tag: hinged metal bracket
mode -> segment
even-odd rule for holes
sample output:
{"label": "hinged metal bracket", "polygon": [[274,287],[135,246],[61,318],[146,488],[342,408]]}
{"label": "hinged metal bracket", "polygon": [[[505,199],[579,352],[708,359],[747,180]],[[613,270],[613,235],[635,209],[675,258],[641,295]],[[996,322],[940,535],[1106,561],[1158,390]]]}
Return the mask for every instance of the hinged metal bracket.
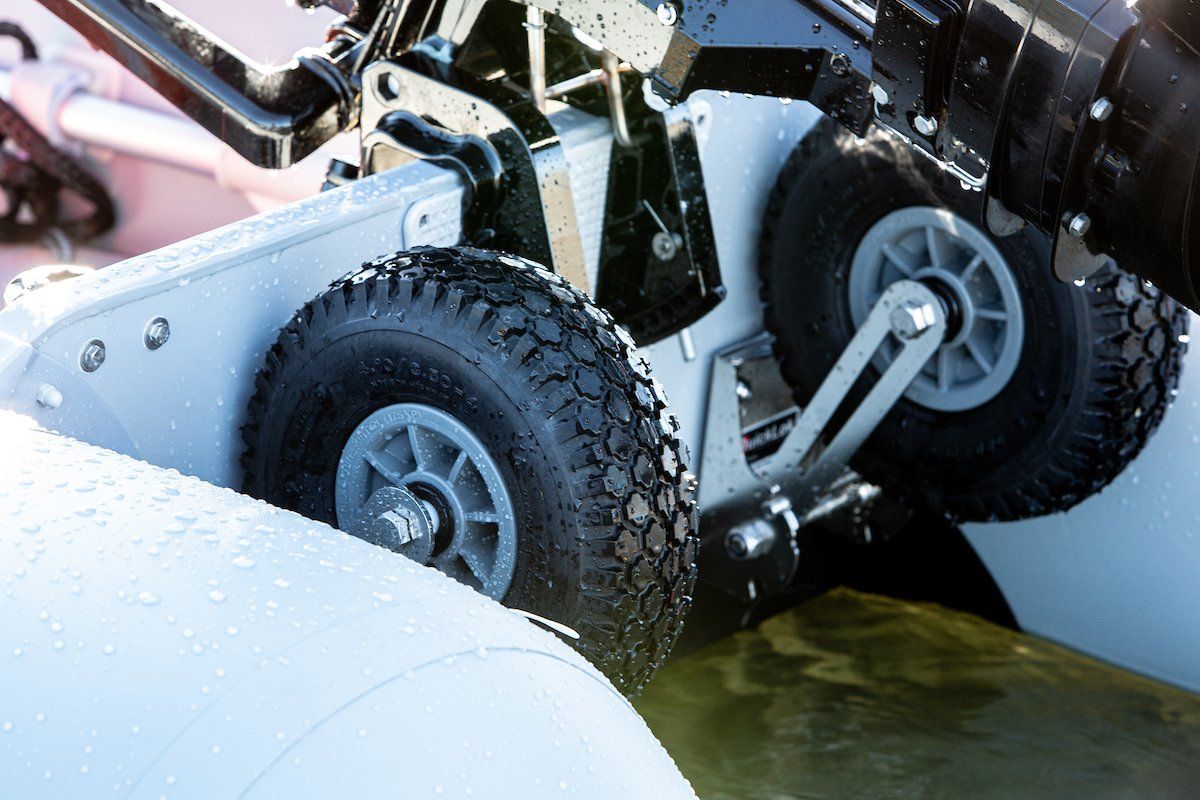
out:
{"label": "hinged metal bracket", "polygon": [[[504,190],[483,194],[475,200],[493,203],[495,207],[476,211],[469,215],[496,220],[489,247],[511,251],[552,268],[583,290],[590,291],[570,183],[569,168],[559,137],[544,115],[521,97],[503,98],[504,88],[466,75],[457,76],[466,86],[456,86],[391,60],[370,64],[363,74],[363,165],[381,168],[397,165],[418,157],[411,149],[393,148],[387,160],[374,150],[388,144],[372,132],[385,126],[389,115],[401,111],[432,121],[446,131],[444,142],[467,142],[469,137],[487,144],[488,164],[494,151],[504,171]],[[458,157],[470,151],[459,149]],[[486,152],[474,147],[475,154]]]}
{"label": "hinged metal bracket", "polygon": [[[946,314],[936,294],[922,283],[906,280],[888,286],[775,453],[750,466],[743,451],[736,372],[742,360],[770,343],[766,334],[714,356],[700,468],[701,579],[749,602],[784,587],[794,574],[799,558],[796,518],[806,519],[808,511],[818,505],[826,489],[845,471],[848,461],[905,392],[912,381],[944,341],[947,328]],[[881,345],[894,336],[902,345],[861,402],[836,431],[827,430],[834,414],[871,363]],[[729,537],[741,535],[756,557],[738,558],[742,547]]]}

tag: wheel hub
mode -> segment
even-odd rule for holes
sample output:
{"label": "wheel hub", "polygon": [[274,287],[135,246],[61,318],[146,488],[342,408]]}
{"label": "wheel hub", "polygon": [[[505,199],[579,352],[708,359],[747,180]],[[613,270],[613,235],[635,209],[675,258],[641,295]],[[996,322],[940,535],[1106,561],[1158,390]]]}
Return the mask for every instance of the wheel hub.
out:
{"label": "wheel hub", "polygon": [[513,508],[498,465],[476,435],[460,421],[440,409],[421,404],[399,403],[374,411],[351,432],[338,463],[335,506],[339,528],[438,569],[498,600],[507,593],[515,569],[517,537]]}
{"label": "wheel hub", "polygon": [[[876,222],[862,238],[853,256],[848,277],[849,302],[852,321],[860,326],[886,287],[899,279],[921,280],[939,295],[947,309],[948,328],[946,341],[906,391],[906,399],[938,411],[963,411],[983,405],[998,394],[1011,378],[1019,361],[1024,338],[1024,322],[1020,291],[1009,265],[986,233],[951,212],[926,205],[896,210]],[[876,357],[877,366],[885,367],[895,355],[897,344],[889,343]]]}

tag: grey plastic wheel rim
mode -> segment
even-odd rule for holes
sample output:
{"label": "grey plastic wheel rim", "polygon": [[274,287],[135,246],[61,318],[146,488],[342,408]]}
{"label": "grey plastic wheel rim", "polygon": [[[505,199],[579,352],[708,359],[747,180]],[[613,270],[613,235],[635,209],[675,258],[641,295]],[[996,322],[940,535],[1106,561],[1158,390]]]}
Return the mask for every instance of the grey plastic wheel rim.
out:
{"label": "grey plastic wheel rim", "polygon": [[[859,327],[888,284],[906,278],[938,283],[952,294],[961,312],[962,328],[944,344],[908,388],[905,397],[914,403],[936,411],[966,411],[983,405],[1002,391],[1012,377],[1019,362],[1024,338],[1024,321],[1019,287],[1005,258],[983,231],[948,210],[925,206],[916,206],[893,211],[874,224],[860,241],[853,256],[847,281],[851,318]],[[875,359],[880,368],[890,363],[899,344],[889,341]]]}
{"label": "grey plastic wheel rim", "polygon": [[495,599],[502,599],[508,590],[514,574],[518,544],[513,506],[497,465],[476,435],[452,415],[428,405],[402,402],[376,410],[353,430],[338,462],[334,505],[339,527],[349,531],[375,492],[386,486],[404,487],[425,501],[437,519],[438,541],[426,563]]}

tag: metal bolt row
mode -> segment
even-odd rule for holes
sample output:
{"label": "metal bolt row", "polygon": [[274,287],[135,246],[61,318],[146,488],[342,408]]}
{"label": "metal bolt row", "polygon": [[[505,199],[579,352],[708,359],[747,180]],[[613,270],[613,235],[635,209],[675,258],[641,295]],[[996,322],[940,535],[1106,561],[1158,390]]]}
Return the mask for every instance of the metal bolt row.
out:
{"label": "metal bolt row", "polygon": [[[91,373],[99,369],[105,361],[107,355],[106,346],[103,340],[95,338],[85,343],[79,354],[79,366],[84,372]],[[160,316],[152,319],[147,323],[143,331],[143,344],[148,350],[153,351],[157,350],[167,343],[171,334],[169,323],[165,318]]]}
{"label": "metal bolt row", "polygon": [[[1090,216],[1084,212],[1078,212],[1071,215],[1067,223],[1067,230],[1070,235],[1077,238],[1082,238],[1090,231],[1092,224]],[[1115,109],[1114,103],[1107,97],[1101,97],[1093,101],[1088,111],[1089,117],[1098,122],[1103,122],[1109,119]]]}

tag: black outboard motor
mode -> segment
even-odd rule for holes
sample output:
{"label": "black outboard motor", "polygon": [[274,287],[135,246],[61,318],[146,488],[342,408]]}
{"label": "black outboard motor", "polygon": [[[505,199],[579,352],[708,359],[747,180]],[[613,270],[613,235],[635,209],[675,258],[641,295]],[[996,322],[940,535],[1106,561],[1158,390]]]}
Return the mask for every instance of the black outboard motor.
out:
{"label": "black outboard motor", "polygon": [[[1200,259],[1189,242],[1198,220],[1193,198],[1200,152],[1200,21],[1185,0],[879,0],[759,0],[737,3],[713,0],[517,0],[556,15],[648,77],[654,90],[673,101],[705,87],[809,100],[850,129],[862,132],[873,122],[890,129],[958,177],[966,190],[978,192],[980,218],[999,236],[1028,223],[1043,232],[1057,278],[1078,280],[1113,258],[1194,309],[1200,309]],[[322,49],[303,53],[287,68],[262,71],[161,2],[144,0],[40,0],[253,162],[278,168],[302,157],[339,130],[356,125],[360,70],[373,59],[401,57],[424,42],[436,42],[440,53],[457,53],[485,6],[510,0],[300,0],[303,5],[329,5],[348,14]]]}
{"label": "black outboard motor", "polygon": [[963,8],[948,0],[880,0],[879,20],[874,30],[873,57],[881,120],[962,176],[965,184],[981,187],[981,215],[994,233],[1002,234],[1027,221],[1045,233],[1056,276],[1065,281],[1085,277],[1111,258],[1153,282],[1192,308],[1200,308],[1200,264],[1189,245],[1197,214],[1192,202],[1200,141],[1200,24],[1187,3],[1147,0],[1135,5],[1124,0],[975,0]]}
{"label": "black outboard motor", "polygon": [[1118,263],[1148,279],[1193,309],[1200,309],[1200,209],[1196,201],[1200,161],[1200,23],[1191,3],[1147,0],[1142,21],[1132,33],[1108,85],[1097,89],[1109,97],[1114,109],[1106,122],[1087,138],[1072,183],[1064,187],[1065,205],[1072,204],[1089,214],[1093,224],[1083,238],[1085,246],[1113,257]]}

